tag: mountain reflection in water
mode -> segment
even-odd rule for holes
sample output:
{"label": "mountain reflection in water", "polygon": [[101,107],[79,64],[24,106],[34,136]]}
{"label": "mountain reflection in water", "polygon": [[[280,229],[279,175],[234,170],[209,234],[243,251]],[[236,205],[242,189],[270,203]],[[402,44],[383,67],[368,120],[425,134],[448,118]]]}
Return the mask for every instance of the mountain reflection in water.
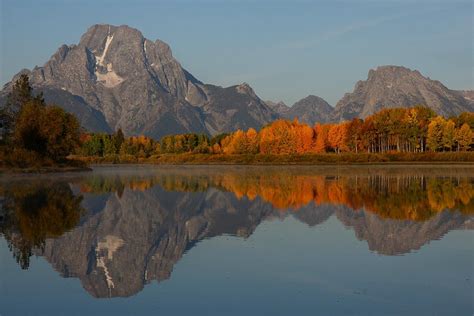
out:
{"label": "mountain reflection in water", "polygon": [[101,167],[89,174],[3,179],[0,183],[1,209],[0,216],[0,232],[21,267],[27,270],[32,254],[42,256],[64,277],[79,278],[84,288],[93,296],[102,298],[134,295],[143,289],[144,285],[154,280],[160,281],[170,278],[174,266],[186,251],[190,250],[198,241],[220,235],[232,235],[245,238],[250,236],[261,222],[271,219],[283,219],[290,215],[313,228],[334,215],[345,226],[352,229],[358,239],[366,241],[370,250],[385,255],[399,255],[413,251],[455,229],[474,229],[474,168],[382,167],[335,167],[327,168],[305,167],[170,167],[152,168],[128,167],[106,168]]}

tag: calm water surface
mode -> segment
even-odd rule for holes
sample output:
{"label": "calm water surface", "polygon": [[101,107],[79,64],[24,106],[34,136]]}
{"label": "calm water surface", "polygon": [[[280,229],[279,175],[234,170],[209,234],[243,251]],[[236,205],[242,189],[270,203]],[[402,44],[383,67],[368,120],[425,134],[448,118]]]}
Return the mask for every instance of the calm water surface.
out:
{"label": "calm water surface", "polygon": [[357,167],[99,167],[88,173],[29,176],[0,176],[0,315],[252,315],[474,315],[474,166],[425,166]]}

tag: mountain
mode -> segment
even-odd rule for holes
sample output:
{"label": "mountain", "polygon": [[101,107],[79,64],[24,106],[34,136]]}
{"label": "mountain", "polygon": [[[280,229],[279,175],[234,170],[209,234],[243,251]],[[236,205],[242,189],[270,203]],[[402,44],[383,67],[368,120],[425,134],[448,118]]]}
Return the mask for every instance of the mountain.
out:
{"label": "mountain", "polygon": [[283,118],[290,120],[297,118],[301,122],[308,124],[311,126],[318,122],[325,123],[331,121],[331,113],[333,112],[334,108],[329,105],[325,100],[317,96],[310,95],[293,104],[290,108],[284,102],[280,101],[278,102],[266,101],[266,104]]}
{"label": "mountain", "polygon": [[202,85],[200,86],[205,93],[207,101],[200,107],[204,116],[204,123],[207,130],[210,134],[215,134],[223,132],[234,131],[237,129],[247,129],[252,127],[258,129],[267,123],[276,119],[280,116],[257,96],[252,88],[246,83],[226,88],[210,85]]}
{"label": "mountain", "polygon": [[289,107],[282,101],[275,102],[268,100],[264,102],[272,109],[272,110],[281,115],[281,114],[286,113],[289,109]]}
{"label": "mountain", "polygon": [[355,117],[364,118],[384,108],[404,107],[408,107],[416,105],[425,105],[429,107],[439,114],[447,117],[458,114],[465,111],[474,111],[474,105],[465,98],[460,92],[451,90],[438,81],[435,81],[423,76],[419,71],[397,66],[381,66],[374,70],[369,70],[367,81],[360,81],[356,84],[353,92],[345,94],[343,98],[337,103],[333,116],[333,120],[338,121],[351,119]]}
{"label": "mountain", "polygon": [[462,91],[458,91],[464,98],[469,103],[474,107],[474,90],[460,90]]}
{"label": "mountain", "polygon": [[298,101],[292,106],[291,106],[287,112],[282,116],[290,120],[298,117],[299,121],[310,125],[311,126],[318,122],[323,123],[329,122],[331,119],[331,115],[334,109],[333,107],[328,104],[325,100],[317,96],[310,95]]}
{"label": "mountain", "polygon": [[77,45],[62,45],[42,67],[20,71],[0,92],[0,105],[5,103],[6,96],[11,89],[13,82],[22,74],[28,75],[35,92],[43,91],[47,102],[56,104],[76,115],[84,128],[91,131],[112,132],[120,128],[128,135],[144,135],[156,138],[175,133],[206,133],[212,135],[238,129],[259,128],[278,118],[292,119],[298,117],[300,121],[307,123],[338,121],[359,117],[363,118],[383,108],[406,107],[421,104],[429,106],[439,114],[446,116],[456,115],[464,111],[474,111],[474,91],[451,91],[441,83],[422,76],[419,72],[396,66],[382,66],[369,71],[368,79],[357,83],[353,92],[347,94],[339,101],[334,109],[323,99],[311,95],[288,107],[282,102],[275,103],[262,101],[247,83],[228,87],[223,87],[203,83],[183,68],[173,56],[170,47],[160,40],[152,41],[143,37],[141,32],[128,26],[94,25],[87,30]]}
{"label": "mountain", "polygon": [[[156,138],[173,133],[199,132],[212,134],[250,127],[258,128],[276,118],[277,114],[262,101],[247,84],[228,88],[224,88],[203,83],[187,72],[173,56],[170,47],[160,40],[152,41],[144,38],[141,32],[128,26],[94,25],[87,30],[77,45],[62,45],[52,57],[43,66],[21,72],[29,75],[31,84],[35,90],[45,91],[47,101],[54,103],[77,115],[81,123],[85,128],[96,131],[114,131],[121,127],[126,135],[142,134]],[[0,94],[5,97],[18,75],[6,85]]]}

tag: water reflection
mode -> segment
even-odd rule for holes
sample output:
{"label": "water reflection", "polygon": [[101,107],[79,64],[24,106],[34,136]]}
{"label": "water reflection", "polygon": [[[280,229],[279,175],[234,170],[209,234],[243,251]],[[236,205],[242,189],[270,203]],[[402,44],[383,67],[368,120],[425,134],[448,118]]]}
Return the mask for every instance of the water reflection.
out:
{"label": "water reflection", "polygon": [[132,296],[153,280],[161,281],[169,278],[176,262],[200,240],[226,234],[244,237],[250,236],[262,221],[291,216],[312,227],[320,225],[332,216],[354,231],[357,238],[367,242],[370,250],[386,255],[399,255],[418,249],[431,240],[439,239],[452,229],[473,229],[474,201],[474,170],[469,168],[432,169],[424,168],[371,168],[367,167],[331,169],[305,168],[215,168],[206,168],[100,169],[91,174],[78,175],[44,180],[10,180],[0,183],[1,194],[3,198],[1,232],[22,268],[27,268],[31,254],[43,255],[62,276],[79,278],[84,288],[95,297]]}
{"label": "water reflection", "polygon": [[78,224],[82,210],[81,204],[82,197],[74,195],[67,183],[57,182],[50,183],[39,182],[37,181],[32,183],[12,183],[2,188],[2,206],[0,232],[6,240],[16,260],[23,269],[27,269],[29,265],[29,258],[31,257],[33,248],[44,249],[46,239],[60,237],[65,232],[72,229]]}

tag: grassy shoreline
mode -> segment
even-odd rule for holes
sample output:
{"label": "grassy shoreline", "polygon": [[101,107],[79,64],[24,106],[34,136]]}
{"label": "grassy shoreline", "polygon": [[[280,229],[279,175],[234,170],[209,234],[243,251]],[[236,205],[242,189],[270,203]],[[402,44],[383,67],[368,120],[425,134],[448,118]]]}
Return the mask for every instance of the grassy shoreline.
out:
{"label": "grassy shoreline", "polygon": [[474,152],[457,152],[435,153],[429,152],[427,153],[412,153],[360,154],[316,154],[294,155],[230,155],[208,154],[168,154],[153,156],[146,158],[140,158],[132,156],[124,156],[88,157],[74,156],[74,159],[82,161],[88,164],[145,164],[168,165],[322,165],[353,164],[357,165],[378,164],[410,164],[414,163],[421,164],[474,164]]}
{"label": "grassy shoreline", "polygon": [[103,165],[129,165],[133,164],[150,165],[246,165],[262,166],[283,165],[289,166],[346,165],[446,165],[454,164],[459,165],[474,165],[474,152],[443,152],[439,153],[427,152],[425,153],[397,153],[373,154],[361,153],[357,154],[351,153],[337,154],[333,153],[294,155],[231,155],[209,154],[169,154],[157,155],[146,158],[141,158],[129,155],[125,156],[116,155],[103,157],[85,156],[70,156],[67,163],[51,165],[24,166],[20,167],[0,166],[0,175],[23,174],[37,174],[91,171],[90,164]]}
{"label": "grassy shoreline", "polygon": [[24,163],[16,165],[10,165],[5,163],[1,160],[0,167],[0,175],[19,174],[36,174],[55,173],[76,172],[89,171],[93,171],[86,162],[76,159],[68,159],[64,161],[59,163],[50,161],[46,161],[38,160],[33,163],[26,164]]}

